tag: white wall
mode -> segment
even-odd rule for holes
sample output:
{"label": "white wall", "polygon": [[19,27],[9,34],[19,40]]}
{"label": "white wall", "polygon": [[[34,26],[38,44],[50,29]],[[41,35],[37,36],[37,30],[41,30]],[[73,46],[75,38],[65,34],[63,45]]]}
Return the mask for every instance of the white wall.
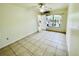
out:
{"label": "white wall", "polygon": [[49,28],[49,30],[53,30],[62,32],[66,32],[66,28],[67,20],[67,8],[62,8],[60,9],[56,9],[51,11],[52,16],[53,15],[57,14],[55,15],[61,15],[62,17],[62,18],[61,22],[60,27],[53,27]]}
{"label": "white wall", "polygon": [[67,31],[67,39],[68,49],[69,55],[73,56],[77,56],[78,55],[79,57],[79,4],[75,3],[77,4],[70,4],[69,7],[68,14],[68,18]]}
{"label": "white wall", "polygon": [[[37,31],[36,17],[35,13],[32,9],[31,7],[31,9],[25,8],[10,4],[0,4],[0,48],[1,48],[5,46],[18,40],[24,37]],[[9,40],[6,40],[7,37]]]}

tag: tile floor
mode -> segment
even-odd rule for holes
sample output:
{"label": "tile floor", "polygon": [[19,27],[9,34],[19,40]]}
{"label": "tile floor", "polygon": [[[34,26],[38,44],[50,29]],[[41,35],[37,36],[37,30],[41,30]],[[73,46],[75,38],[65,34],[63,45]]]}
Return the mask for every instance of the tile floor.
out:
{"label": "tile floor", "polygon": [[36,33],[33,34],[18,41],[10,45],[8,45],[8,46],[1,49],[0,50],[0,56],[67,56],[68,55],[67,51],[67,47],[66,42],[65,34],[53,32],[43,31],[42,32]]}

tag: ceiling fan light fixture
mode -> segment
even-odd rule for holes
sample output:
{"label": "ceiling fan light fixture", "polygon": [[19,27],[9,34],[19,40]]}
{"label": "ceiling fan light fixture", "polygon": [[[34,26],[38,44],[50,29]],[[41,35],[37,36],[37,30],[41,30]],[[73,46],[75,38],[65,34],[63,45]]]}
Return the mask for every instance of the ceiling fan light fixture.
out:
{"label": "ceiling fan light fixture", "polygon": [[39,3],[38,6],[39,4],[40,8],[45,4],[43,3]]}

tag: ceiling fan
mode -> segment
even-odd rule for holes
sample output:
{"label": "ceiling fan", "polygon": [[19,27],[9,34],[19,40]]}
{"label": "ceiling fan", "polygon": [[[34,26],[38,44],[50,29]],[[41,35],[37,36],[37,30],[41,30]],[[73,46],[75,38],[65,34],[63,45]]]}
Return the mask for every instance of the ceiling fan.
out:
{"label": "ceiling fan", "polygon": [[46,3],[38,3],[33,6],[29,8],[31,8],[36,12],[39,14],[41,14],[41,15],[50,13],[50,9],[47,7]]}
{"label": "ceiling fan", "polygon": [[38,4],[39,6],[39,10],[40,14],[46,14],[50,13],[50,11],[45,4],[46,3],[40,3]]}
{"label": "ceiling fan", "polygon": [[46,4],[43,3],[39,3],[37,4],[41,7],[40,8],[44,5]]}

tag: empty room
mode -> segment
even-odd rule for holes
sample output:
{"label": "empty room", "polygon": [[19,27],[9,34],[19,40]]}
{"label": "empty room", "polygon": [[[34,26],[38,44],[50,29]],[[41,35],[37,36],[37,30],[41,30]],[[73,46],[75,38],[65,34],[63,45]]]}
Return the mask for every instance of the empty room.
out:
{"label": "empty room", "polygon": [[79,37],[79,3],[0,3],[0,56],[79,56],[79,39],[78,41]]}

